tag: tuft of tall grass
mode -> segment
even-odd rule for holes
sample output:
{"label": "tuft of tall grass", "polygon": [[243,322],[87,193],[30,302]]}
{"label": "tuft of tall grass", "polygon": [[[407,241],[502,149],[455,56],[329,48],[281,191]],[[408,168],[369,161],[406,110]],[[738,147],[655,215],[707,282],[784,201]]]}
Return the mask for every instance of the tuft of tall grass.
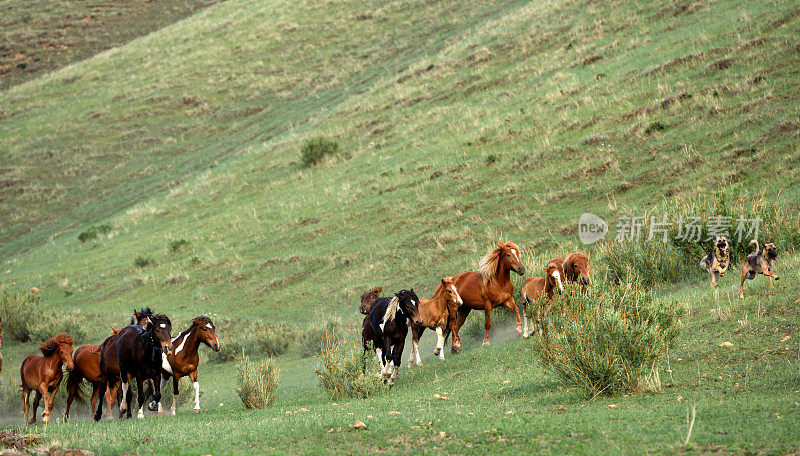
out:
{"label": "tuft of tall grass", "polygon": [[[678,323],[684,312],[673,302],[657,300],[636,281],[630,279],[619,285],[597,282],[585,288],[568,287],[563,295],[556,295],[553,301],[551,315],[553,326],[540,337],[534,339],[534,348],[546,367],[555,373],[567,384],[578,387],[589,397],[631,392],[638,393],[648,390],[660,390],[658,371],[660,363],[679,336]],[[562,311],[562,306],[566,306],[566,312]]]}
{"label": "tuft of tall grass", "polygon": [[134,259],[134,266],[139,268],[143,268],[154,265],[155,261],[151,258],[146,256],[140,255]]}
{"label": "tuft of tall grass", "polygon": [[323,136],[320,136],[308,139],[303,144],[301,148],[301,156],[302,162],[305,167],[308,167],[320,161],[325,155],[333,155],[338,151],[339,147],[338,143],[335,141]]}
{"label": "tuft of tall grass", "polygon": [[331,401],[346,397],[367,398],[384,392],[389,389],[375,373],[379,371],[373,350],[364,351],[360,344],[350,343],[346,338],[332,334],[326,334],[322,341],[321,359],[317,366],[316,372],[320,379],[323,389]]}
{"label": "tuft of tall grass", "polygon": [[111,231],[112,227],[109,223],[105,223],[100,225],[90,227],[78,234],[78,240],[83,243],[93,239],[97,238],[98,234],[105,234]]}
{"label": "tuft of tall grass", "polygon": [[237,366],[237,391],[244,405],[249,409],[268,407],[275,399],[277,395],[279,372],[273,359],[265,357],[263,363],[251,362],[249,356],[243,354]]}
{"label": "tuft of tall grass", "polygon": [[286,323],[271,323],[257,322],[250,325],[236,328],[235,333],[232,329],[223,332],[220,351],[210,357],[211,362],[228,362],[240,357],[243,352],[248,354],[275,357],[282,355],[288,348],[297,335]]}
{"label": "tuft of tall grass", "polygon": [[168,241],[168,247],[170,251],[174,253],[181,252],[187,250],[191,246],[190,241],[182,238],[180,239],[176,239]]}

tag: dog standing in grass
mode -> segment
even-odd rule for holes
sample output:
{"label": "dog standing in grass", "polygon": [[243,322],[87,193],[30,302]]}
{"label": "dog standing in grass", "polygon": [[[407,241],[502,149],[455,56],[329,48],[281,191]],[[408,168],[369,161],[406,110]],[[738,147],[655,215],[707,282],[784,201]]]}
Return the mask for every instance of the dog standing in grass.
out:
{"label": "dog standing in grass", "polygon": [[717,287],[717,280],[725,274],[730,264],[729,243],[725,236],[716,236],[712,245],[712,248],[706,256],[700,261],[700,265],[707,270],[710,275],[712,287]]}
{"label": "dog standing in grass", "polygon": [[740,290],[739,297],[743,299],[743,284],[746,279],[753,279],[758,274],[762,274],[770,278],[770,290],[773,291],[773,278],[779,280],[778,276],[772,272],[774,261],[777,257],[777,251],[773,240],[764,244],[764,248],[760,253],[759,248],[758,241],[754,239],[750,241],[749,245],[755,245],[755,250],[745,258],[741,268]]}

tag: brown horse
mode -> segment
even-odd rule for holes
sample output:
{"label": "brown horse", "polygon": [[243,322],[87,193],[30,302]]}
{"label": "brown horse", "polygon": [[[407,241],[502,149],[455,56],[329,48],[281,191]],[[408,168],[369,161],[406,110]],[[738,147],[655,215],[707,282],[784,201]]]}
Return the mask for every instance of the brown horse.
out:
{"label": "brown horse", "polygon": [[365,292],[361,295],[361,300],[359,310],[361,314],[368,315],[371,308],[373,302],[380,297],[381,292],[382,294],[383,288],[381,287],[374,287],[372,290]]}
{"label": "brown horse", "polygon": [[424,324],[420,325],[411,323],[412,335],[412,348],[408,363],[409,369],[415,361],[417,365],[421,367],[422,363],[419,354],[419,341],[426,328],[434,330],[438,337],[434,354],[444,361],[444,332],[450,319],[450,315],[455,315],[458,308],[463,302],[456,289],[452,277],[446,277],[438,284],[432,299],[420,299],[419,312]]}
{"label": "brown horse", "polygon": [[485,332],[484,345],[489,343],[489,332],[491,325],[490,314],[492,309],[499,306],[507,307],[514,312],[517,323],[517,332],[522,333],[522,323],[518,308],[513,298],[513,285],[510,279],[510,274],[512,270],[520,275],[524,275],[525,268],[521,261],[520,250],[514,242],[496,242],[497,248],[492,250],[481,259],[478,271],[460,273],[454,277],[454,283],[464,303],[458,310],[457,319],[451,318],[450,329],[453,333],[452,350],[456,354],[461,348],[461,343],[458,332],[471,310],[483,310],[485,314]]}
{"label": "brown horse", "polygon": [[[197,379],[197,370],[199,363],[198,349],[201,343],[210,347],[217,353],[220,349],[220,342],[216,334],[216,328],[212,321],[206,315],[194,318],[190,327],[172,339],[173,351],[170,355],[162,354],[163,361],[160,388],[162,392],[170,376],[173,380],[173,399],[170,413],[175,416],[176,410],[176,399],[179,393],[178,387],[180,378],[188,375],[193,382],[194,392],[194,412],[198,414],[200,410],[199,395],[199,383]],[[160,401],[157,408],[161,413],[161,406]]]}
{"label": "brown horse", "polygon": [[[54,399],[63,377],[62,365],[66,365],[69,371],[73,368],[72,354],[74,341],[72,337],[66,334],[60,334],[41,344],[39,348],[43,355],[30,355],[22,363],[20,371],[22,390],[22,398],[26,423],[31,424],[35,423],[36,415],[40,400],[44,397],[45,409],[42,416],[44,424],[49,422],[54,403]],[[29,397],[32,390],[36,392],[33,405],[32,415],[29,422]]]}
{"label": "brown horse", "polygon": [[[94,414],[99,396],[99,388],[101,379],[100,366],[100,351],[101,345],[83,345],[76,349],[73,356],[74,367],[70,372],[67,378],[67,402],[64,414],[64,421],[68,421],[72,402],[76,399],[80,402],[84,402],[82,382],[85,378],[92,385],[91,406],[90,414]],[[104,397],[107,405],[107,416],[111,419],[111,409],[117,400],[118,384],[107,389]],[[141,311],[133,311],[139,325],[145,326],[153,312],[148,308]],[[111,327],[112,337],[117,335],[122,330]]]}
{"label": "brown horse", "polygon": [[551,261],[545,268],[545,277],[532,277],[527,279],[523,285],[522,294],[524,299],[523,306],[523,313],[524,323],[523,336],[526,340],[529,337],[527,311],[528,305],[539,300],[541,297],[546,296],[544,310],[541,305],[537,305],[537,316],[531,326],[532,332],[536,330],[538,324],[538,333],[542,333],[541,325],[543,309],[545,314],[548,318],[553,296],[556,289],[563,293],[563,287],[560,270],[557,264]]}
{"label": "brown horse", "polygon": [[575,252],[563,258],[551,259],[551,263],[555,262],[560,269],[563,278],[566,282],[575,283],[582,285],[588,285],[590,282],[591,270],[589,264],[589,257],[583,252]]}

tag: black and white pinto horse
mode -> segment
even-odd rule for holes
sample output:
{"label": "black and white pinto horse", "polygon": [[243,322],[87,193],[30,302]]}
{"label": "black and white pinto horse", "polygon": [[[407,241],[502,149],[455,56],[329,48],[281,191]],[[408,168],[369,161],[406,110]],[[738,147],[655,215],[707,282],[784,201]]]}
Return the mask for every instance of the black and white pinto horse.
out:
{"label": "black and white pinto horse", "polygon": [[394,297],[382,297],[373,302],[368,316],[369,320],[369,329],[366,324],[362,332],[364,346],[366,351],[367,343],[371,341],[381,367],[380,375],[385,383],[390,384],[397,379],[405,342],[408,332],[408,319],[419,325],[423,324],[418,308],[419,299],[413,289],[396,292]]}

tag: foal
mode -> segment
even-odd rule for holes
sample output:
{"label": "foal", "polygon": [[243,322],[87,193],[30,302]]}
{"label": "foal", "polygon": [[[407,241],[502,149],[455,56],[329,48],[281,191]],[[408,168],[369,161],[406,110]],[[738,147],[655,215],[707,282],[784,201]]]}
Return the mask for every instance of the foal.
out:
{"label": "foal", "polygon": [[[423,325],[417,305],[419,300],[413,289],[398,291],[393,298],[380,298],[373,303],[368,317],[371,330],[371,340],[378,359],[382,367],[380,375],[383,377],[384,383],[391,384],[398,376],[398,369],[400,365],[405,341],[408,331],[408,322],[409,318],[414,324]],[[366,350],[368,340],[364,339],[364,345]],[[366,336],[366,330],[361,334]]]}
{"label": "foal", "polygon": [[464,304],[454,285],[452,277],[445,277],[437,286],[434,295],[431,299],[421,299],[419,305],[419,312],[423,322],[422,326],[412,323],[412,349],[408,363],[409,369],[415,361],[418,366],[422,365],[419,353],[419,341],[426,328],[434,330],[438,337],[434,354],[444,361],[444,332],[450,318],[455,318],[458,306]]}
{"label": "foal", "polygon": [[[198,414],[200,410],[199,397],[199,384],[197,380],[197,370],[199,363],[198,350],[201,342],[210,347],[217,353],[220,349],[220,342],[216,334],[216,328],[211,320],[204,315],[194,318],[190,327],[171,340],[175,351],[169,355],[162,354],[162,367],[160,388],[162,392],[171,375],[173,382],[173,399],[171,409],[171,414],[176,415],[176,399],[179,393],[178,387],[180,378],[188,375],[193,383],[195,397],[194,412]],[[159,401],[158,409],[161,413],[161,405]]]}
{"label": "foal", "polygon": [[[563,292],[563,284],[561,278],[561,272],[557,264],[551,261],[545,268],[545,277],[532,277],[527,279],[523,285],[522,294],[524,299],[523,304],[523,313],[524,321],[523,336],[526,340],[529,336],[527,310],[529,304],[539,300],[542,296],[547,296],[545,303],[545,315],[549,317],[550,308],[555,289],[559,289],[559,293]],[[538,304],[536,310],[537,314],[536,319],[531,325],[531,332],[535,331],[537,325],[539,334],[542,334],[542,306]]]}
{"label": "foal", "polygon": [[[44,423],[49,423],[55,397],[63,377],[62,365],[66,365],[69,371],[73,368],[72,354],[74,341],[72,337],[66,334],[60,334],[41,344],[39,348],[43,355],[30,355],[23,361],[20,369],[23,404],[26,424],[35,424],[37,410],[41,399],[44,398],[45,408],[42,417]],[[29,422],[29,397],[32,390],[36,392],[33,404],[32,415]]]}

